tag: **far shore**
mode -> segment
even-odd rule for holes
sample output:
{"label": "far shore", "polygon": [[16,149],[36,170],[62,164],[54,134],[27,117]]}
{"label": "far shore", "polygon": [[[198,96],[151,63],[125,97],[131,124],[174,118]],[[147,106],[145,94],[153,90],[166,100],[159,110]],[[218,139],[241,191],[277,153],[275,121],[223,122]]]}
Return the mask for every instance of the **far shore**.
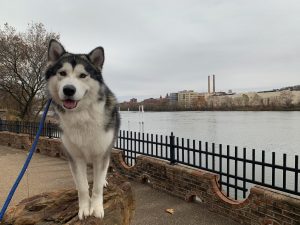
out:
{"label": "far shore", "polygon": [[[238,112],[275,112],[287,112],[296,111],[300,111],[300,108],[290,108],[292,109],[286,108],[288,109],[201,109],[203,110],[195,109],[191,109],[173,110],[150,110],[144,109],[145,112],[186,112],[191,111],[196,112],[194,111],[201,112],[210,112],[208,111],[214,112],[218,111],[222,112],[226,111],[227,112],[231,111],[233,112],[237,111]],[[139,112],[139,110],[122,110],[121,108],[120,112],[124,112],[128,111],[133,112]]]}

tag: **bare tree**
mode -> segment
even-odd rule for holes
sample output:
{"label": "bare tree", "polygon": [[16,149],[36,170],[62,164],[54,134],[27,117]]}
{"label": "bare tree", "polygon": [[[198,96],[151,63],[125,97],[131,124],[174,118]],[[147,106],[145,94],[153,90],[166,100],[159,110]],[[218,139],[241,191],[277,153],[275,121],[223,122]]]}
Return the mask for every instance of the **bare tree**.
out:
{"label": "bare tree", "polygon": [[249,96],[245,94],[242,95],[243,102],[243,106],[248,106],[249,104]]}
{"label": "bare tree", "polygon": [[217,102],[215,98],[215,96],[209,95],[206,99],[207,105],[209,109],[214,109],[215,108],[217,104],[215,103]]}
{"label": "bare tree", "polygon": [[270,106],[273,108],[277,108],[281,106],[280,101],[280,97],[276,95],[275,96],[271,96],[270,99]]}
{"label": "bare tree", "polygon": [[233,98],[233,102],[235,106],[239,107],[243,105],[243,98],[240,96]]}
{"label": "bare tree", "polygon": [[292,105],[293,99],[293,93],[291,91],[287,90],[285,91],[283,91],[281,92],[279,97],[282,105],[286,107],[290,107]]}
{"label": "bare tree", "polygon": [[232,97],[224,96],[220,98],[220,102],[221,108],[225,110],[232,109],[233,103],[233,99]]}
{"label": "bare tree", "polygon": [[262,97],[260,96],[256,93],[255,93],[250,100],[250,104],[253,108],[254,107],[262,106],[263,102]]}
{"label": "bare tree", "polygon": [[4,91],[7,93],[17,102],[19,115],[20,119],[30,119],[36,116],[42,108],[46,100],[45,85],[44,76],[43,72],[47,61],[47,48],[49,40],[52,38],[58,39],[59,35],[51,32],[47,32],[43,24],[41,23],[33,23],[29,24],[25,32],[18,32],[11,26],[6,23],[3,28],[0,28],[0,90]]}

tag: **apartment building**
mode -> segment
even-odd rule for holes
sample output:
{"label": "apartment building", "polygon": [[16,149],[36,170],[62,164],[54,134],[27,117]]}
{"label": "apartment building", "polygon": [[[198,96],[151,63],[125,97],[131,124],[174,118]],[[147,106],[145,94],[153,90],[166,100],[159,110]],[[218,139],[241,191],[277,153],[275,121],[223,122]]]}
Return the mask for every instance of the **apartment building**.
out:
{"label": "apartment building", "polygon": [[180,105],[186,108],[190,108],[198,101],[204,98],[205,94],[206,93],[201,93],[195,92],[192,90],[186,90],[178,92],[178,101],[179,105]]}
{"label": "apartment building", "polygon": [[177,104],[178,102],[178,93],[170,93],[167,98],[171,104]]}

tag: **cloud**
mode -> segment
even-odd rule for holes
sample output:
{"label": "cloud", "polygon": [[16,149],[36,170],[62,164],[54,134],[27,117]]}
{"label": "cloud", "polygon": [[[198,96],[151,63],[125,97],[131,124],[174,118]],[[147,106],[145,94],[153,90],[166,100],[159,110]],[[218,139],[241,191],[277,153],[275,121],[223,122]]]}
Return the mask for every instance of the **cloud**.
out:
{"label": "cloud", "polygon": [[0,10],[0,21],[6,22],[20,30],[24,30],[28,22],[37,21],[44,23],[47,29],[61,34],[61,40],[67,50],[74,52],[88,52],[97,46],[101,45],[105,48],[106,60],[104,67],[104,76],[106,81],[120,98],[132,96],[158,96],[170,92],[185,89],[193,89],[199,91],[206,91],[207,85],[207,75],[216,74],[217,90],[224,90],[231,89],[240,91],[268,89],[290,85],[299,84],[300,34],[300,2],[295,0],[286,1],[282,0],[254,1],[223,0],[201,1],[184,0],[178,1],[160,1],[156,0],[148,1],[133,0],[123,1],[78,1],[63,1],[53,0],[47,4],[39,0],[21,1],[7,1]]}

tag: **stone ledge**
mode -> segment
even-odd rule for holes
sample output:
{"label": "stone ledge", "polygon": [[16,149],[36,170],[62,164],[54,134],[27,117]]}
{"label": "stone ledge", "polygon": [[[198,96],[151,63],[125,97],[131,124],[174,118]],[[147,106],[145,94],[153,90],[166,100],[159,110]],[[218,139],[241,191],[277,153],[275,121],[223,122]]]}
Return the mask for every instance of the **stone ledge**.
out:
{"label": "stone ledge", "polygon": [[1,225],[31,225],[35,224],[42,225],[51,225],[49,224],[65,225],[129,225],[134,213],[135,203],[131,187],[129,182],[125,182],[120,176],[115,175],[111,175],[108,180],[108,186],[104,192],[104,205],[105,215],[103,219],[99,219],[92,216],[89,217],[84,220],[80,221],[77,214],[78,212],[78,203],[77,190],[72,189],[70,190],[62,190],[44,193],[22,200],[17,206],[10,208],[7,212]]}

